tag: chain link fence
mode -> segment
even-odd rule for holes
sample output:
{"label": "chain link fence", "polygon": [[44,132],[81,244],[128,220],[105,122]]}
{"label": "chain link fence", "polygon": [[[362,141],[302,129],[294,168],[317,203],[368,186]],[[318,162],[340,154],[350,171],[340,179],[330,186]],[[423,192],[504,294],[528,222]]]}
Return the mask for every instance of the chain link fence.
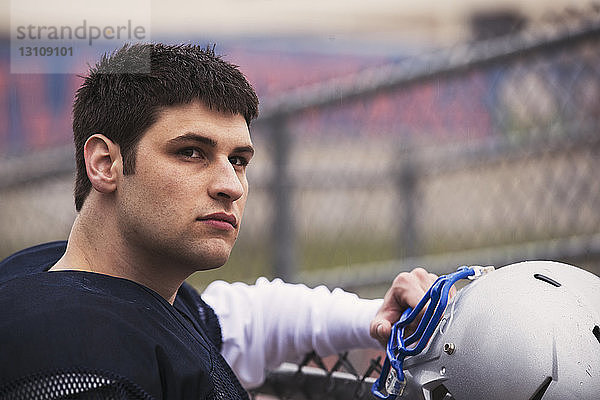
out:
{"label": "chain link fence", "polygon": [[370,389],[382,370],[382,355],[378,355],[374,358],[369,359],[368,365],[357,367],[358,359],[347,352],[323,359],[313,352],[309,354],[298,364],[285,363],[277,369],[268,374],[265,382],[260,388],[250,391],[252,399],[258,400],[279,399],[285,400],[290,399],[374,399]]}
{"label": "chain link fence", "polygon": [[[446,272],[463,263],[493,263],[500,265],[528,258],[549,258],[571,262],[597,272],[600,235],[600,184],[595,174],[599,167],[600,69],[600,20],[598,6],[554,16],[551,20],[525,27],[522,23],[510,25],[516,30],[487,40],[459,45],[381,65],[262,99],[261,116],[252,129],[258,152],[249,174],[251,190],[241,236],[229,264],[219,271],[197,275],[190,280],[200,288],[215,278],[252,281],[257,275],[280,276],[290,280],[339,285],[381,296],[376,286],[388,282],[397,272],[422,264],[437,272]],[[0,255],[4,256],[22,247],[43,241],[66,238],[74,215],[71,197],[73,158],[67,132],[61,136],[52,130],[42,141],[58,144],[0,160]],[[64,128],[65,123],[42,118],[22,126]],[[64,87],[76,87],[78,77],[66,78]],[[0,138],[10,145],[6,130]],[[39,81],[49,91],[53,85]]]}
{"label": "chain link fence", "polygon": [[593,12],[565,13],[564,21],[539,25],[494,39],[460,45],[295,91],[265,104],[260,128],[270,131],[271,219],[284,222],[276,226],[274,264],[278,275],[313,283],[326,282],[356,289],[389,282],[398,271],[423,264],[439,272],[447,272],[464,263],[503,265],[524,259],[543,258],[572,262],[598,273],[600,218],[600,184],[595,174],[599,167],[600,66],[600,20],[597,8]]}

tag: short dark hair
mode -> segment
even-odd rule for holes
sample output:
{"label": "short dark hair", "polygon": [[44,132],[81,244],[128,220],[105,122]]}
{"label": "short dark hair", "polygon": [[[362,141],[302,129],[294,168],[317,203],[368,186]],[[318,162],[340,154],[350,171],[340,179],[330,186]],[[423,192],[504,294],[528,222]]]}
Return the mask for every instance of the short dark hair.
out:
{"label": "short dark hair", "polygon": [[214,47],[203,46],[152,44],[125,45],[111,54],[105,54],[95,66],[91,67],[76,95],[73,107],[73,127],[76,156],[76,177],[74,193],[76,208],[79,212],[92,187],[86,172],[83,149],[85,143],[92,134],[101,133],[119,145],[123,159],[125,174],[132,174],[135,170],[137,144],[143,135],[155,122],[162,107],[184,104],[197,100],[216,111],[242,115],[248,124],[258,116],[258,98],[253,88],[236,66],[221,59],[214,51]]}

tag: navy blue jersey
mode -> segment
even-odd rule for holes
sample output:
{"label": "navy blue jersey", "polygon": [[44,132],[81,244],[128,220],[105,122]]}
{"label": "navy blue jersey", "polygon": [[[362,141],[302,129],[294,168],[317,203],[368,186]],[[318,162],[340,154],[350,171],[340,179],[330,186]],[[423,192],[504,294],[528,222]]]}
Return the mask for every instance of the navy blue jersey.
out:
{"label": "navy blue jersey", "polygon": [[[109,398],[138,399],[248,399],[247,395],[218,351],[220,344],[220,330],[216,316],[193,288],[185,284],[179,290],[173,306],[152,290],[130,280],[82,271],[47,271],[64,253],[67,242],[54,242],[23,250],[0,263],[0,398],[24,398],[22,393],[37,393],[41,390],[56,390],[56,381],[67,380],[71,398],[105,398],[102,392],[111,386],[125,387],[125,394]],[[79,384],[83,389],[69,388]]]}

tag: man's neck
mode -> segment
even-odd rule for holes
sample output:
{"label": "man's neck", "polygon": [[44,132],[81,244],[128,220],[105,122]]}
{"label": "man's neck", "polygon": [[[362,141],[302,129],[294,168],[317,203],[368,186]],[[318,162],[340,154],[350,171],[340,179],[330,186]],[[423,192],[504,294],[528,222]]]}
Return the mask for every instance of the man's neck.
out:
{"label": "man's neck", "polygon": [[173,305],[178,288],[188,276],[184,274],[178,274],[176,269],[147,261],[147,255],[141,254],[125,244],[124,239],[115,234],[106,234],[106,232],[118,232],[110,227],[110,218],[100,223],[90,223],[87,216],[79,214],[74,223],[68,241],[66,252],[49,271],[70,270],[80,270],[122,278],[130,280],[152,289]]}

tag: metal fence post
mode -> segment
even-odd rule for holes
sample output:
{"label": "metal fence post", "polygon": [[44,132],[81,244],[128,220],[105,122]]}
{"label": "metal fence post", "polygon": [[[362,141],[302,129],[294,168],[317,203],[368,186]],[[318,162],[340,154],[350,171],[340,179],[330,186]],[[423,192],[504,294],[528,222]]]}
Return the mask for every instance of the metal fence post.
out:
{"label": "metal fence post", "polygon": [[418,205],[417,185],[418,175],[417,167],[415,158],[411,154],[411,145],[405,146],[399,150],[401,160],[398,173],[397,181],[399,197],[399,203],[404,207],[400,211],[400,216],[398,255],[400,258],[413,257],[419,255],[419,236],[416,224],[416,216]]}
{"label": "metal fence post", "polygon": [[273,237],[272,262],[274,276],[288,281],[293,280],[297,273],[295,243],[295,227],[292,207],[294,186],[289,171],[289,163],[292,141],[285,117],[278,117],[272,120],[271,129],[271,135],[274,147],[273,162],[274,173],[271,188],[271,192],[274,208],[274,213],[272,221],[272,233]]}

